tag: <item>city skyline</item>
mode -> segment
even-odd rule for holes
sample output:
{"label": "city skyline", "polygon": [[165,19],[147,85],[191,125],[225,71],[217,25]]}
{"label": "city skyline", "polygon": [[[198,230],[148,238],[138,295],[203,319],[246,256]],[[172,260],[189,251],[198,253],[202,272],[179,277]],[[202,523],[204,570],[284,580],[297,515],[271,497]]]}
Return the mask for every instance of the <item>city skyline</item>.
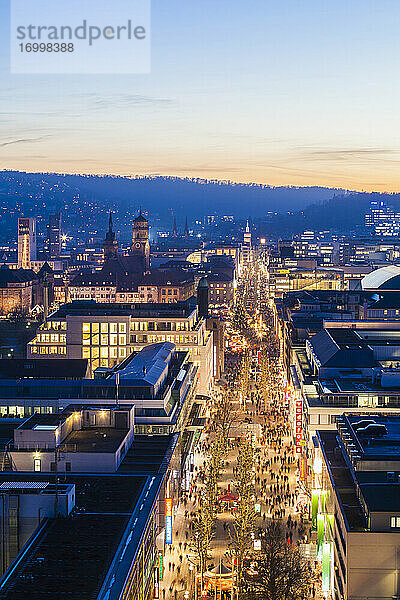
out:
{"label": "city skyline", "polygon": [[41,172],[100,173],[128,175],[153,174],[200,177],[277,185],[317,185],[357,190],[400,191],[399,169],[400,149],[396,135],[398,127],[397,108],[400,90],[395,76],[400,43],[397,36],[400,8],[393,0],[338,2],[332,5],[311,0],[301,6],[295,1],[268,4],[255,0],[250,7],[221,0],[217,7],[207,0],[201,6],[190,6],[174,0],[166,6],[155,0],[152,7],[152,72],[148,75],[112,76],[9,76],[8,56],[9,16],[5,5],[0,8],[0,26],[3,48],[0,70],[3,86],[0,103],[0,158],[2,168]]}

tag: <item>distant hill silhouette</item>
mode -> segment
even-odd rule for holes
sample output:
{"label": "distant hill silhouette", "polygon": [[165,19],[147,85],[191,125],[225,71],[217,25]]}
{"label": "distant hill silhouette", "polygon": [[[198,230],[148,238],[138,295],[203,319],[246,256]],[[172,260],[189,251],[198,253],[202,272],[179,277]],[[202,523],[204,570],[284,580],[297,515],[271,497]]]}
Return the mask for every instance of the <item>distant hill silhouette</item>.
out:
{"label": "distant hill silhouette", "polygon": [[[227,214],[239,217],[251,214],[255,217],[263,216],[268,211],[281,211],[298,210],[310,204],[330,198],[343,190],[315,187],[277,187],[254,184],[246,184],[199,179],[152,176],[132,178],[115,176],[94,176],[45,173],[30,173],[10,171],[1,171],[0,176],[0,192],[2,196],[7,189],[20,195],[23,190],[21,184],[31,194],[37,194],[41,197],[45,189],[52,203],[63,203],[66,196],[65,188],[71,192],[79,191],[83,198],[92,197],[109,203],[118,202],[122,207],[136,210],[141,204],[148,210],[161,216],[171,214],[171,210],[182,211],[190,217],[208,214]],[[58,195],[55,186],[61,186],[65,190]]]}
{"label": "distant hill silhouette", "polygon": [[2,223],[0,235],[5,240],[15,229],[16,217],[22,214],[40,216],[44,222],[48,214],[56,210],[62,210],[67,228],[72,231],[82,225],[98,228],[105,224],[108,210],[113,209],[117,214],[117,223],[121,230],[130,223],[131,216],[141,207],[152,217],[170,223],[172,214],[198,219],[207,214],[232,215],[237,218],[264,219],[269,212],[287,213],[280,217],[274,217],[269,222],[288,231],[310,228],[318,229],[347,228],[352,224],[360,223],[371,199],[375,197],[386,199],[395,206],[400,206],[400,194],[374,194],[350,192],[345,190],[320,187],[277,187],[254,184],[245,184],[212,180],[153,176],[141,177],[99,176],[46,173],[30,173],[14,171],[0,171],[0,216]]}

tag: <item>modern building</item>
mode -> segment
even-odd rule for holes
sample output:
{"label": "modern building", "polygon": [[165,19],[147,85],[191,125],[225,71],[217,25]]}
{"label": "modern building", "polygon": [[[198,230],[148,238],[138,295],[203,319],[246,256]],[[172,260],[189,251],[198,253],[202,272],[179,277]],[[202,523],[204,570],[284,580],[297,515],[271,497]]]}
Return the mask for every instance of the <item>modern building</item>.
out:
{"label": "modern building", "polygon": [[94,405],[88,406],[78,405],[71,405],[60,413],[52,414],[35,413],[14,430],[13,438],[6,448],[6,458],[11,463],[12,471],[33,472],[89,472],[116,473],[134,438],[134,405]]}
{"label": "modern building", "polygon": [[400,291],[400,266],[394,265],[388,265],[373,271],[364,277],[361,281],[361,286],[363,290],[393,290]]}
{"label": "modern building", "polygon": [[[27,594],[45,591],[53,597],[115,599],[126,597],[141,600],[157,596],[166,546],[172,543],[173,518],[182,493],[189,490],[193,469],[193,449],[204,422],[202,414],[206,398],[197,395],[198,368],[189,358],[189,353],[177,351],[172,343],[166,342],[147,346],[114,369],[98,369],[95,379],[86,379],[87,360],[54,360],[0,361],[0,403],[3,417],[5,405],[14,412],[14,418],[2,419],[0,425],[0,492],[2,543],[7,552],[3,562],[5,574],[0,581],[0,597],[17,599]],[[80,586],[83,565],[91,573]],[[36,556],[45,562],[35,566]],[[62,587],[61,595],[55,591],[57,585]]]}
{"label": "modern building", "polygon": [[32,266],[32,261],[36,261],[37,257],[36,240],[36,220],[32,218],[19,217],[18,220],[18,267],[24,269],[30,269]]}
{"label": "modern building", "polygon": [[246,223],[245,231],[243,235],[243,241],[241,249],[241,255],[243,263],[249,263],[252,259],[252,236],[249,225],[248,220]]}
{"label": "modern building", "polygon": [[331,593],[331,597],[345,600],[359,598],[390,600],[400,595],[400,576],[398,566],[400,542],[400,454],[399,450],[400,428],[400,415],[356,414],[352,412],[337,418],[337,431],[318,431],[314,446],[312,504],[312,519],[317,531],[318,552],[322,559],[322,584],[324,592]]}
{"label": "modern building", "polygon": [[400,233],[400,213],[396,211],[393,207],[388,205],[384,200],[375,200],[371,202],[369,211],[365,216],[365,226],[370,230],[372,235],[379,236],[389,236],[387,237],[398,236]]}
{"label": "modern building", "polygon": [[291,355],[292,361],[289,371],[289,385],[291,401],[291,420],[294,429],[297,411],[301,413],[301,437],[303,444],[303,453],[306,457],[313,445],[313,438],[318,430],[335,430],[337,418],[347,411],[361,414],[368,412],[376,414],[400,413],[400,326],[399,322],[345,321],[335,322],[326,322],[323,329],[306,341],[305,346],[293,346]]}
{"label": "modern building", "polygon": [[86,360],[66,360],[58,359],[13,361],[9,359],[0,360],[0,417],[18,419],[31,417],[34,413],[49,415],[59,412],[72,404],[77,404],[89,407],[101,404],[103,410],[117,406],[124,410],[134,404],[135,410],[135,433],[140,434],[165,435],[183,431],[190,416],[194,417],[193,410],[198,412],[201,402],[195,399],[199,395],[199,367],[191,361],[188,352],[178,352],[174,345],[167,342],[147,346],[140,352],[131,356],[120,365],[111,369],[100,368],[96,371],[94,379],[88,377],[88,364]]}
{"label": "modern building", "polygon": [[200,369],[200,393],[208,394],[211,386],[213,367],[213,333],[207,329],[205,319],[199,317],[197,306],[188,302],[169,304],[107,304],[77,301],[63,306],[49,316],[48,320],[40,327],[34,340],[28,344],[27,353],[28,358],[52,358],[88,359],[92,374],[99,367],[110,368],[126,359],[133,352],[138,352],[149,344],[167,341],[176,345],[177,349],[189,352],[192,359]]}
{"label": "modern building", "polygon": [[[60,599],[79,600],[93,598],[100,600],[118,600],[125,598],[144,600],[157,597],[159,582],[163,575],[163,563],[176,506],[178,505],[181,480],[179,445],[179,435],[161,436],[138,436],[124,451],[124,456],[115,472],[99,471],[105,448],[115,448],[117,442],[107,437],[96,446],[91,445],[96,426],[90,425],[81,431],[81,445],[87,444],[92,447],[86,454],[86,472],[74,472],[72,466],[59,474],[56,468],[67,465],[55,460],[51,471],[0,472],[0,493],[2,536],[1,543],[5,552],[3,559],[5,572],[0,580],[0,597],[4,600],[18,600],[48,597]],[[115,436],[121,438],[126,429],[114,429]],[[19,451],[32,457],[32,448]],[[39,457],[49,453],[38,451]],[[91,416],[99,414],[93,409]],[[55,433],[47,430],[50,437]],[[72,423],[76,418],[72,412]]]}
{"label": "modern building", "polygon": [[61,217],[61,213],[57,213],[55,214],[49,215],[49,218],[47,228],[47,236],[46,245],[47,255],[50,260],[59,258],[61,253],[62,233]]}

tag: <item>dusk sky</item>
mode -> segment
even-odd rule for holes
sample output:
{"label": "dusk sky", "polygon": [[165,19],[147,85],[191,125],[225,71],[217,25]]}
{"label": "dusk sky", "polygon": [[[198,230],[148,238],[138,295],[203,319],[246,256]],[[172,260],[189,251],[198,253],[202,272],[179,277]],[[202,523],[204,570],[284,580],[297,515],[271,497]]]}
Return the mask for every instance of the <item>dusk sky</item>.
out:
{"label": "dusk sky", "polygon": [[398,0],[204,0],[152,0],[152,70],[150,75],[108,76],[26,76],[9,74],[9,15],[6,0],[0,2],[1,61],[0,132],[0,168],[39,171],[190,176],[279,185],[320,185],[353,189],[400,191],[400,4]]}

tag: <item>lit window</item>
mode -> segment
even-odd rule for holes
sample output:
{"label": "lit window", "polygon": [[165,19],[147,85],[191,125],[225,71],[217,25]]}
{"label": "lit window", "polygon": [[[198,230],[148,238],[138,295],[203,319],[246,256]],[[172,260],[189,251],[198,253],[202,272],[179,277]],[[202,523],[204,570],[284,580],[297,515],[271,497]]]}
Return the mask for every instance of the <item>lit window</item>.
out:
{"label": "lit window", "polygon": [[392,528],[400,528],[400,517],[398,517],[392,516],[390,522],[391,529]]}
{"label": "lit window", "polygon": [[110,333],[117,333],[117,325],[119,324],[115,323],[110,323]]}
{"label": "lit window", "polygon": [[101,358],[108,358],[108,347],[102,347],[100,353]]}
{"label": "lit window", "polygon": [[97,333],[98,335],[99,331],[99,323],[92,323],[92,334],[96,334]]}
{"label": "lit window", "polygon": [[101,337],[101,345],[108,345],[108,335],[106,335],[102,334]]}
{"label": "lit window", "polygon": [[34,471],[36,472],[40,472],[41,470],[41,459],[37,458],[35,458],[33,462],[34,462]]}
{"label": "lit window", "polygon": [[101,323],[101,333],[108,333],[108,323]]}
{"label": "lit window", "polygon": [[119,323],[119,333],[126,333],[126,323]]}
{"label": "lit window", "polygon": [[90,358],[90,348],[83,348],[82,351],[82,358]]}
{"label": "lit window", "polygon": [[126,348],[119,348],[119,357],[121,358],[125,358],[126,356]]}
{"label": "lit window", "polygon": [[119,345],[124,345],[122,346],[126,345],[126,335],[120,335],[119,338]]}
{"label": "lit window", "polygon": [[116,346],[118,342],[118,338],[117,334],[110,334],[110,345]]}
{"label": "lit window", "polygon": [[114,348],[110,348],[109,353],[110,358],[117,358],[118,356],[117,349],[116,347]]}
{"label": "lit window", "polygon": [[83,323],[82,327],[82,331],[85,333],[91,332],[90,331],[90,323]]}

